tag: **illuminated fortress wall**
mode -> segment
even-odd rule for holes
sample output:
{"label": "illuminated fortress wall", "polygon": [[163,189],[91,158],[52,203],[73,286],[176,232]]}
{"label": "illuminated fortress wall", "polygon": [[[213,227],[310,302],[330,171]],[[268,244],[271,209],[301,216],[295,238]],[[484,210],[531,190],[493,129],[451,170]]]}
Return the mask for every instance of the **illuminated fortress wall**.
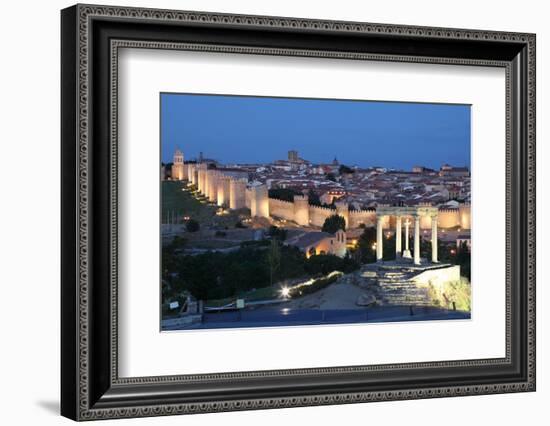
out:
{"label": "illuminated fortress wall", "polygon": [[[197,177],[199,188],[204,186],[204,191],[200,191],[211,201],[220,206],[225,206],[233,209],[250,208],[252,217],[273,217],[295,222],[301,226],[310,226],[321,227],[326,219],[332,215],[337,214],[345,218],[347,229],[354,229],[363,226],[376,226],[376,212],[375,208],[362,210],[350,210],[347,203],[337,203],[335,208],[310,205],[307,196],[295,195],[293,202],[270,198],[269,199],[267,185],[258,185],[247,188],[247,180],[223,175],[220,171],[210,170],[206,171],[199,167]],[[439,208],[438,227],[442,229],[457,227],[466,230],[470,229],[471,219],[470,204],[462,204],[457,208]],[[383,229],[393,229],[395,225],[395,217],[385,216],[383,220]],[[427,216],[421,216],[420,229],[431,230],[431,218]]]}
{"label": "illuminated fortress wall", "polygon": [[[326,219],[332,215],[337,214],[345,218],[347,229],[354,229],[363,226],[376,226],[376,212],[374,208],[362,210],[351,210],[346,202],[335,202],[335,208],[310,205],[307,195],[296,195],[292,202],[269,198],[267,185],[263,184],[247,187],[247,179],[224,174],[223,170],[208,169],[206,164],[189,163],[183,168],[175,170],[183,180],[187,180],[197,186],[198,191],[204,195],[211,202],[221,206],[234,209],[250,208],[252,217],[273,217],[295,222],[301,226],[307,226],[322,227]],[[454,227],[469,230],[471,226],[471,206],[467,204],[460,204],[458,208],[440,208],[438,216],[438,228],[445,229]],[[384,216],[383,223],[383,229],[393,229],[395,225],[395,217]],[[423,216],[420,223],[421,229],[431,229],[431,218]],[[183,166],[183,155],[177,161]]]}
{"label": "illuminated fortress wall", "polygon": [[240,209],[246,207],[246,180],[242,179],[236,179],[230,178],[230,184],[229,207],[232,209]]}
{"label": "illuminated fortress wall", "polygon": [[[376,213],[375,209],[367,209],[365,210],[353,210],[349,211],[349,228],[353,229],[358,227],[362,225],[368,226],[376,226]],[[389,228],[389,218],[385,218],[383,224],[383,228]]]}
{"label": "illuminated fortress wall", "polygon": [[[457,226],[460,226],[460,217],[458,209],[440,209],[438,216],[438,225],[442,228],[449,228]],[[421,223],[422,228],[423,223]]]}
{"label": "illuminated fortress wall", "polygon": [[291,221],[294,221],[294,216],[295,212],[294,207],[294,202],[285,201],[273,198],[269,198],[269,209],[271,216]]}
{"label": "illuminated fortress wall", "polygon": [[336,214],[336,210],[328,207],[315,206],[311,205],[309,207],[309,213],[311,225],[319,227],[322,227],[326,219],[332,215]]}
{"label": "illuminated fortress wall", "polygon": [[309,200],[307,195],[295,195],[293,200],[294,210],[294,220],[298,225],[303,226],[309,226],[310,224],[309,204]]}
{"label": "illuminated fortress wall", "polygon": [[220,175],[218,182],[217,193],[217,205],[225,207],[229,207],[230,201],[230,184],[231,178],[228,176]]}
{"label": "illuminated fortress wall", "polygon": [[269,209],[269,205],[268,190],[266,185],[259,185],[251,187],[248,191],[250,194],[250,203],[251,217],[269,218],[270,214]]}

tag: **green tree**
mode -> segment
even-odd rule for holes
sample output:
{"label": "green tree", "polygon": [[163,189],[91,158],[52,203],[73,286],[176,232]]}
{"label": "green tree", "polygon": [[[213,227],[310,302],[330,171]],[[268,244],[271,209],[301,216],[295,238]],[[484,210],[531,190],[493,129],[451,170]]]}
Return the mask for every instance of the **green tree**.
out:
{"label": "green tree", "polygon": [[320,206],[322,205],[319,195],[313,190],[311,188],[308,192],[308,198],[309,204]]}
{"label": "green tree", "polygon": [[187,222],[186,227],[187,231],[190,232],[196,232],[200,229],[200,225],[199,222],[193,219],[189,219]]}
{"label": "green tree", "polygon": [[469,248],[465,240],[459,246],[457,250],[456,257],[456,264],[460,265],[461,269],[461,275],[467,277],[470,281],[471,277],[471,257]]}
{"label": "green tree", "polygon": [[272,239],[270,245],[267,256],[270,270],[270,285],[273,286],[274,276],[276,272],[280,266],[281,260],[281,251],[279,245],[278,239]]}
{"label": "green tree", "polygon": [[332,215],[325,219],[322,229],[323,232],[327,232],[333,234],[337,232],[340,229],[345,231],[345,221],[344,217],[337,215]]}
{"label": "green tree", "polygon": [[345,174],[353,174],[355,171],[351,168],[347,166],[342,164],[339,168],[339,173],[340,175]]}
{"label": "green tree", "polygon": [[283,241],[285,240],[287,235],[287,231],[283,228],[280,228],[274,225],[273,225],[268,229],[267,233],[271,238],[281,240],[279,241]]}
{"label": "green tree", "polygon": [[305,269],[308,274],[312,276],[325,275],[331,272],[336,271],[347,273],[351,272],[359,268],[359,263],[354,260],[348,255],[342,258],[332,254],[321,254],[308,257],[310,258],[306,260]]}
{"label": "green tree", "polygon": [[302,193],[291,188],[273,188],[268,191],[269,198],[274,198],[279,199],[285,201],[293,202],[295,194],[296,195],[302,195]]}
{"label": "green tree", "polygon": [[359,238],[356,251],[358,251],[360,255],[359,256],[361,263],[372,263],[376,261],[376,250],[375,246],[376,240],[376,229],[373,227],[365,227],[363,232]]}

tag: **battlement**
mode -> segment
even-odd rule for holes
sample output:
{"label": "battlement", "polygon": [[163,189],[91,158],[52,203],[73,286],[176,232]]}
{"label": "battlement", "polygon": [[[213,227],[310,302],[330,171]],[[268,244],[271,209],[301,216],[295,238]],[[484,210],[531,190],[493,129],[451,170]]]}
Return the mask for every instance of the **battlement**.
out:
{"label": "battlement", "polygon": [[[184,162],[183,154],[179,155],[171,174],[181,180],[187,179],[190,183],[196,186],[199,192],[213,203],[236,210],[248,207],[251,211],[251,216],[264,217],[274,216],[293,221],[302,226],[316,226],[321,227],[326,219],[336,213],[345,218],[347,229],[353,229],[365,225],[375,224],[378,208],[384,216],[384,209],[392,206],[386,203],[380,203],[377,208],[351,209],[347,201],[335,201],[333,206],[322,206],[310,204],[308,195],[298,194],[294,195],[292,201],[269,197],[269,192],[266,184],[259,184],[249,185],[248,179],[237,169],[208,167],[208,163],[200,162]],[[438,209],[438,225],[443,228],[460,227],[464,229],[470,229],[470,203],[460,203],[459,207],[443,207]],[[431,226],[431,220],[428,216],[421,218],[421,228],[426,229]],[[436,207],[429,203],[419,203],[416,207],[429,208],[435,212]],[[386,216],[384,219],[385,227],[390,225],[390,216]],[[340,195],[345,191],[331,191]]]}
{"label": "battlement", "polygon": [[290,206],[292,206],[294,204],[293,201],[289,201],[280,199],[279,198],[269,197],[269,201],[271,202],[273,201],[279,203],[284,203]]}
{"label": "battlement", "polygon": [[231,182],[236,183],[242,183],[247,184],[248,182],[248,180],[244,178],[239,178],[232,176],[224,175],[224,177],[228,178]]}
{"label": "battlement", "polygon": [[376,212],[376,209],[374,208],[366,208],[368,209],[354,210],[350,210],[349,213],[351,215],[359,215],[372,214]]}
{"label": "battlement", "polygon": [[322,206],[314,205],[310,204],[309,207],[311,209],[323,211],[335,213],[336,211],[336,209],[332,207]]}

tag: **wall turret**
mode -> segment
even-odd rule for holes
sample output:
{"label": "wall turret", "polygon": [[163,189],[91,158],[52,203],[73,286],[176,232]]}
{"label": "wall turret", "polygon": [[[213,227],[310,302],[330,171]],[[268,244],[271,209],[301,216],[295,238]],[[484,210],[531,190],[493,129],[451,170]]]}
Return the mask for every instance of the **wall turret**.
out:
{"label": "wall turret", "polygon": [[197,175],[198,179],[198,190],[204,195],[206,195],[205,191],[206,177],[207,167],[206,169],[206,164],[198,164],[198,171]]}
{"label": "wall turret", "polygon": [[337,201],[339,202],[335,202],[336,210],[336,214],[343,217],[345,220],[346,228],[348,228],[350,223],[349,218],[349,206],[347,202],[341,201]]}
{"label": "wall turret", "polygon": [[246,207],[246,187],[247,181],[243,179],[237,179],[231,178],[230,181],[229,208],[234,209],[240,209]]}
{"label": "wall turret", "polygon": [[209,201],[216,203],[217,203],[218,183],[219,176],[220,174],[217,170],[213,169],[211,169],[207,171],[208,189],[207,188],[208,197]]}
{"label": "wall turret", "polygon": [[460,225],[462,229],[471,229],[471,207],[469,203],[459,204],[459,211]]}
{"label": "wall turret", "polygon": [[228,207],[230,203],[230,182],[231,178],[225,175],[221,175],[218,179],[217,196],[217,202],[218,206]]}
{"label": "wall turret", "polygon": [[310,219],[309,216],[309,200],[307,195],[294,195],[294,219],[297,224],[301,226],[309,226]]}
{"label": "wall turret", "polygon": [[195,163],[192,163],[188,164],[188,180],[191,184],[196,185],[197,183],[197,168]]}
{"label": "wall turret", "polygon": [[259,185],[251,187],[251,201],[250,203],[251,217],[260,217],[269,218],[269,207],[268,190],[266,185],[262,184],[263,185]]}

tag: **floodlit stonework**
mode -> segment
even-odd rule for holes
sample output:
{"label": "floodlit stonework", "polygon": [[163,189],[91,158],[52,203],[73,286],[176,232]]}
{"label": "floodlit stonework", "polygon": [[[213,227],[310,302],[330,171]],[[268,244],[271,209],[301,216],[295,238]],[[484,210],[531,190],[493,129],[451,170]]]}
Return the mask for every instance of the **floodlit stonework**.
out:
{"label": "floodlit stonework", "polygon": [[173,180],[183,180],[187,179],[186,172],[187,171],[186,166],[184,162],[184,156],[182,152],[178,149],[174,152],[173,160],[173,164],[171,170],[171,175]]}
{"label": "floodlit stonework", "polygon": [[[176,149],[172,171],[173,180],[186,180],[197,187],[198,191],[212,203],[232,209],[250,208],[252,217],[277,218],[292,221],[301,226],[322,227],[325,220],[332,215],[338,214],[344,218],[347,229],[354,229],[364,226],[376,226],[381,230],[405,227],[404,219],[397,219],[396,215],[381,214],[388,206],[380,205],[376,208],[352,209],[347,201],[335,201],[334,207],[311,205],[307,195],[296,195],[291,202],[268,197],[268,185],[260,182],[249,182],[233,169],[209,168],[207,163],[193,162],[185,163],[183,153]],[[433,216],[421,214],[411,222],[411,232],[423,230],[432,230],[454,228],[469,230],[471,221],[470,203],[461,203],[456,206],[447,206],[439,208],[419,203],[419,207],[435,209]],[[405,258],[409,252],[408,247],[401,251]]]}
{"label": "floodlit stonework", "polygon": [[[419,265],[421,261],[420,258],[420,226],[421,218],[428,217],[430,221],[431,229],[431,242],[432,250],[431,263],[438,263],[438,254],[437,250],[438,244],[438,217],[439,211],[437,207],[425,206],[406,207],[400,206],[381,206],[376,210],[377,218],[377,240],[376,244],[377,256],[377,261],[382,261],[383,257],[383,226],[382,222],[384,217],[392,216],[396,217],[396,246],[395,250],[397,259],[401,258],[403,254],[401,243],[401,235],[402,231],[401,226],[403,220],[406,220],[407,227],[405,238],[408,244],[408,228],[411,218],[414,224],[414,244],[413,259],[415,265]],[[405,248],[406,254],[404,257],[410,257],[409,247]]]}

